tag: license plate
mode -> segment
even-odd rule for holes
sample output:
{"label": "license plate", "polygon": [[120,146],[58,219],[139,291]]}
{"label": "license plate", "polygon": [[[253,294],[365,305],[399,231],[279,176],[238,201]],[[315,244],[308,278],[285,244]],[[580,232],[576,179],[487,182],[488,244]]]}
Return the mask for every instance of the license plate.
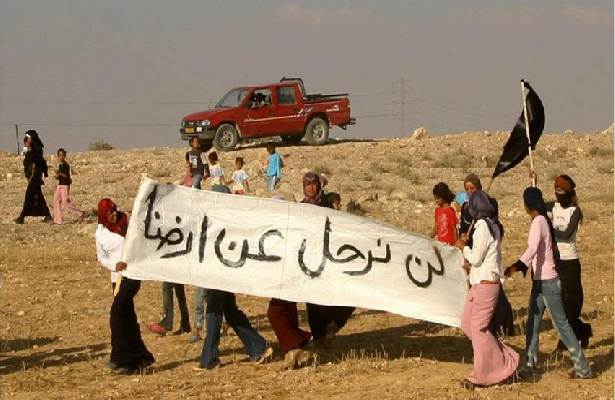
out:
{"label": "license plate", "polygon": [[187,127],[186,129],[185,127],[185,132],[188,133],[192,134],[192,133],[196,132],[195,131],[194,127]]}

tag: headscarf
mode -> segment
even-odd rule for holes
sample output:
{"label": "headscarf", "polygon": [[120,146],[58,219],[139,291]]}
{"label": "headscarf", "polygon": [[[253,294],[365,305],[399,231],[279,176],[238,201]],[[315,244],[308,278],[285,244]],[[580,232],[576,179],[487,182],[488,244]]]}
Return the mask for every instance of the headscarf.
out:
{"label": "headscarf", "polygon": [[468,210],[474,221],[477,221],[482,219],[486,221],[489,229],[495,239],[497,226],[495,221],[496,213],[495,209],[491,203],[487,194],[480,189],[478,189],[470,194],[468,202]]}
{"label": "headscarf", "polygon": [[30,157],[29,161],[37,165],[37,170],[42,172],[46,177],[48,168],[46,161],[44,159],[44,152],[43,148],[44,146],[36,130],[29,130],[25,133],[25,137],[30,137],[31,141],[29,148],[30,148]]}
{"label": "headscarf", "polygon": [[[303,199],[302,203],[306,203],[318,205],[320,204],[322,196],[322,186],[320,178],[315,172],[311,171],[305,174],[303,178],[304,199]],[[316,192],[312,197],[308,197],[305,192],[305,187],[313,183],[316,183]]]}
{"label": "headscarf", "polygon": [[473,184],[476,188],[482,190],[482,185],[479,177],[475,174],[468,174],[464,180],[464,184],[467,182],[469,182]]}
{"label": "headscarf", "polygon": [[566,175],[561,175],[555,178],[554,187],[555,193],[558,201],[563,207],[567,207],[571,204],[578,206],[578,201],[575,189],[576,185],[570,176]]}
{"label": "headscarf", "polygon": [[31,141],[31,143],[30,147],[34,154],[38,157],[42,158],[43,156],[43,151],[44,145],[41,140],[36,130],[28,130],[25,134],[26,137],[30,137]]}
{"label": "headscarf", "polygon": [[472,217],[476,220],[483,218],[495,218],[495,209],[489,200],[489,198],[485,192],[479,189],[470,194],[468,202],[468,209]]}
{"label": "headscarf", "polygon": [[[110,231],[118,234],[124,237],[126,236],[128,225],[128,219],[126,214],[118,211],[115,203],[111,199],[105,198],[100,200],[98,204],[98,223],[106,227]],[[113,212],[117,212],[117,223],[110,223],[108,220],[108,216]]]}
{"label": "headscarf", "polygon": [[524,203],[528,209],[537,211],[542,215],[546,215],[547,209],[546,205],[543,198],[542,192],[538,188],[534,187],[529,187],[525,189],[523,195]]}

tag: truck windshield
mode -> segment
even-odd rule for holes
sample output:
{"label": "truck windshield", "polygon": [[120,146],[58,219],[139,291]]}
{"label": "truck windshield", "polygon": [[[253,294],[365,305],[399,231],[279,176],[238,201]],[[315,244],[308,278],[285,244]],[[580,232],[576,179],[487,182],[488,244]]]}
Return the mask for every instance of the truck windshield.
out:
{"label": "truck windshield", "polygon": [[236,88],[231,90],[216,104],[215,108],[224,108],[235,107],[239,106],[246,96],[249,90],[242,88]]}

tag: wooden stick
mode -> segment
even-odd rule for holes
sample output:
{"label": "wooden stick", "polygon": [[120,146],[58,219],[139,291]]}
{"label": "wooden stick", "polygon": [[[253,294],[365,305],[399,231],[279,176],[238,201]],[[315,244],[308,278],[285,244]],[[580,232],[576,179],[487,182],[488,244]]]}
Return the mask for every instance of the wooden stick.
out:
{"label": "wooden stick", "polygon": [[495,178],[491,177],[489,182],[487,186],[487,188],[485,192],[488,193],[489,193],[490,190],[493,182]]}
{"label": "wooden stick", "polygon": [[469,235],[472,230],[474,225],[475,225],[476,220],[473,219],[471,224],[468,229],[467,234]]}
{"label": "wooden stick", "polygon": [[114,297],[116,296],[119,291],[120,286],[122,281],[122,274],[120,273],[118,281],[117,280],[114,290],[114,294],[113,292]]}
{"label": "wooden stick", "polygon": [[[522,94],[525,125],[526,136],[528,141],[528,149],[530,164],[530,172],[534,172],[534,166],[533,162],[531,140],[530,136],[527,109],[526,95],[525,92],[524,80],[522,78],[521,83],[521,90]],[[531,183],[533,187],[536,187],[536,177],[531,177]]]}

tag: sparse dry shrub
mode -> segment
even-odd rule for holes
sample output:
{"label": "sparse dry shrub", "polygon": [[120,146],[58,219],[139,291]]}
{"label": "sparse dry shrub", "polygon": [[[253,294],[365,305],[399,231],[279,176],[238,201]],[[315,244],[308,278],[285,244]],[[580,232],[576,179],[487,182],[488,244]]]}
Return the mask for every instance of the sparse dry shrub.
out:
{"label": "sparse dry shrub", "polygon": [[[609,189],[605,191],[597,191],[583,196],[583,201],[589,201],[606,204],[612,204],[614,200],[612,186],[609,185]],[[581,203],[581,207],[584,207]]]}
{"label": "sparse dry shrub", "polygon": [[102,182],[105,184],[113,184],[118,182],[122,180],[122,176],[115,174],[106,174],[106,175],[102,177]]}
{"label": "sparse dry shrub", "polygon": [[499,160],[500,156],[495,154],[490,154],[486,156],[484,161],[486,166],[487,167],[492,168],[490,167],[495,167]]}
{"label": "sparse dry shrub", "polygon": [[422,184],[423,180],[422,179],[422,175],[418,173],[415,169],[412,169],[408,168],[404,173],[403,175],[399,175],[403,178],[408,182],[414,185],[418,185]]}
{"label": "sparse dry shrub", "polygon": [[553,159],[564,158],[566,157],[568,151],[567,148],[563,147],[555,147],[551,152],[551,154],[547,157],[545,157],[545,159],[549,158]]}
{"label": "sparse dry shrub", "polygon": [[394,165],[388,162],[372,162],[371,165],[371,170],[377,173],[389,173],[393,172],[394,168]]}
{"label": "sparse dry shrub", "polygon": [[104,151],[113,150],[113,146],[109,143],[101,139],[99,139],[94,142],[89,144],[88,146],[88,150],[91,151]]}
{"label": "sparse dry shrub", "polygon": [[361,176],[360,180],[367,182],[369,182],[373,181],[373,176],[367,173],[366,173]]}
{"label": "sparse dry shrub", "polygon": [[613,163],[609,161],[609,162],[600,163],[596,168],[596,171],[601,174],[605,174],[609,175],[612,174],[613,170]]}
{"label": "sparse dry shrub", "polygon": [[613,157],[613,148],[609,146],[608,147],[598,146],[593,146],[589,149],[588,153],[592,156],[602,157],[607,156]]}
{"label": "sparse dry shrub", "polygon": [[472,156],[463,152],[458,153],[449,154],[442,157],[433,161],[431,166],[434,168],[466,168],[471,165],[472,161]]}
{"label": "sparse dry shrub", "polygon": [[166,177],[170,177],[171,175],[170,171],[169,170],[161,169],[157,169],[153,171],[152,170],[151,175],[152,177],[161,178]]}
{"label": "sparse dry shrub", "polygon": [[313,165],[312,170],[316,173],[320,175],[321,174],[330,175],[331,173],[329,166],[323,163],[318,163]]}
{"label": "sparse dry shrub", "polygon": [[335,173],[335,174],[340,176],[347,177],[351,175],[351,171],[349,168],[345,167],[339,167]]}
{"label": "sparse dry shrub", "polygon": [[347,203],[346,207],[346,211],[353,214],[361,216],[365,214],[365,210],[362,207],[360,203],[355,201],[352,199]]}
{"label": "sparse dry shrub", "polygon": [[422,160],[425,161],[432,161],[434,160],[431,154],[429,153],[424,153],[422,157]]}
{"label": "sparse dry shrub", "polygon": [[425,190],[421,190],[421,188],[414,188],[416,189],[411,192],[411,199],[415,201],[419,202],[423,204],[427,204],[433,201],[433,196],[432,191],[425,188]]}

